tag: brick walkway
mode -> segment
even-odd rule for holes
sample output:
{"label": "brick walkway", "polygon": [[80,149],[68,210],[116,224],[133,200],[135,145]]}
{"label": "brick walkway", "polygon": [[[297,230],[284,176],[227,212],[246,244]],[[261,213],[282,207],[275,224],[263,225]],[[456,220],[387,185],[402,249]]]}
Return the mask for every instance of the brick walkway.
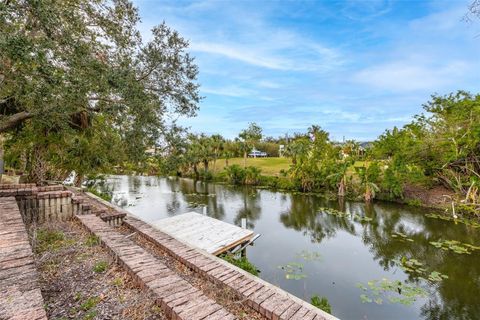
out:
{"label": "brick walkway", "polygon": [[16,201],[14,197],[2,197],[0,200],[0,319],[25,319],[34,320],[47,319],[46,313],[43,307],[44,302],[39,288],[32,250],[29,241],[27,232],[20,212]]}
{"label": "brick walkway", "polygon": [[268,319],[290,319],[313,320],[335,320],[337,318],[317,308],[273,285],[260,279],[214,256],[195,248],[192,248],[181,242],[162,232],[141,220],[130,215],[124,220],[123,224],[135,231],[160,247],[181,262],[213,282],[229,287],[233,290],[240,296],[247,301],[249,305]]}
{"label": "brick walkway", "polygon": [[145,250],[128,239],[98,217],[94,215],[79,215],[75,217],[92,233],[99,237],[102,243],[107,249],[141,286],[149,290],[167,315],[173,319],[197,320],[204,319],[214,320],[218,319],[227,320],[236,319],[228,311],[206,296],[198,289],[194,287]]}

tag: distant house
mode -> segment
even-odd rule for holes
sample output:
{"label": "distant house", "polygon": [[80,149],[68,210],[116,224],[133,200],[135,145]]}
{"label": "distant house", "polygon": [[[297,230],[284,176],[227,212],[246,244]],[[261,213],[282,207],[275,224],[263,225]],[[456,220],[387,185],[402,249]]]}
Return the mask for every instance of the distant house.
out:
{"label": "distant house", "polygon": [[365,154],[366,150],[372,147],[373,146],[373,142],[361,142],[354,144],[351,143],[347,141],[348,142],[334,142],[333,144],[340,147],[340,154],[342,158],[345,158],[349,156],[354,155],[361,156]]}
{"label": "distant house", "polygon": [[248,154],[248,157],[254,157],[252,158],[263,157],[268,157],[268,154],[265,152],[254,149]]}

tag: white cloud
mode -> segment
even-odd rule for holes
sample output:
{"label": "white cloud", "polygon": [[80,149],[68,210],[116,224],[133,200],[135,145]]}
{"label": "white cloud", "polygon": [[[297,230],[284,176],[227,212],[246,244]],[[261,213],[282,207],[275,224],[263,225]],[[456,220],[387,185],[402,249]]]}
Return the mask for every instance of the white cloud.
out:
{"label": "white cloud", "polygon": [[201,87],[201,92],[202,94],[207,93],[224,96],[235,97],[246,97],[251,96],[256,94],[257,93],[253,90],[244,88],[236,86],[231,85],[225,87],[217,88],[205,87]]}
{"label": "white cloud", "polygon": [[449,62],[444,65],[429,65],[425,64],[421,61],[395,61],[370,67],[362,70],[353,75],[352,80],[358,83],[363,84],[382,89],[393,91],[407,91],[428,90],[433,93],[438,90],[451,85],[455,85],[468,70],[468,64],[461,61],[453,61]]}
{"label": "white cloud", "polygon": [[191,46],[192,51],[209,53],[223,56],[232,59],[237,60],[256,66],[272,69],[285,70],[289,69],[286,62],[279,58],[271,57],[259,52],[252,48],[246,47],[241,48],[237,45],[208,42],[194,42]]}

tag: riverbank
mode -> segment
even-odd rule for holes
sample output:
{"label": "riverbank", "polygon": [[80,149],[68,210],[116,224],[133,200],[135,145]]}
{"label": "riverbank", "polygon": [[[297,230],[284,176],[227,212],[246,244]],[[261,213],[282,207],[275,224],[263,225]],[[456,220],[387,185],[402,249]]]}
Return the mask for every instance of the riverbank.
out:
{"label": "riverbank", "polygon": [[[248,185],[259,188],[266,188],[277,191],[299,192],[305,194],[313,193],[322,195],[330,199],[337,199],[339,192],[337,188],[325,187],[308,191],[302,190],[302,186],[290,176],[289,171],[293,162],[288,158],[247,158],[246,167],[244,167],[244,158],[219,159],[214,163],[210,162],[208,172],[202,165],[197,174],[189,171],[184,173],[184,176],[205,181],[238,185]],[[380,181],[373,188],[378,187],[377,192],[373,191],[373,199],[415,206],[445,210],[451,210],[453,201],[460,208],[458,213],[462,213],[462,203],[456,200],[455,192],[440,185],[432,185],[423,181],[415,183],[405,183],[398,185],[395,194],[382,189],[384,182]],[[365,191],[356,171],[365,167],[365,161],[354,161],[346,171],[345,175],[344,198],[353,201],[364,201]],[[479,218],[474,214],[473,216]]]}
{"label": "riverbank", "polygon": [[[221,169],[217,168],[209,173],[204,171],[200,171],[198,180],[216,183],[236,185],[245,185],[257,188],[268,189],[274,191],[290,192],[308,195],[309,194],[317,194],[329,199],[339,199],[338,190],[332,189],[313,190],[308,192],[301,190],[288,175],[285,169],[287,162],[283,162],[274,169],[269,167],[268,172],[275,172],[271,175],[265,174],[261,168],[268,165],[267,159],[248,159],[250,160],[258,160],[254,162],[262,165],[259,168],[250,166],[245,169],[241,166],[235,163]],[[430,186],[426,186],[411,184],[405,184],[402,188],[402,196],[393,196],[385,192],[380,191],[375,194],[374,199],[389,202],[442,210],[451,210],[453,201],[455,206],[459,208],[457,212],[461,214],[462,203],[457,200],[454,192],[440,185]],[[361,189],[352,178],[350,184],[345,187],[345,194],[344,199],[354,201],[365,201]],[[193,179],[196,179],[195,174],[188,173],[183,176]],[[252,168],[256,168],[259,170],[252,173]],[[479,218],[474,213],[471,218]]]}

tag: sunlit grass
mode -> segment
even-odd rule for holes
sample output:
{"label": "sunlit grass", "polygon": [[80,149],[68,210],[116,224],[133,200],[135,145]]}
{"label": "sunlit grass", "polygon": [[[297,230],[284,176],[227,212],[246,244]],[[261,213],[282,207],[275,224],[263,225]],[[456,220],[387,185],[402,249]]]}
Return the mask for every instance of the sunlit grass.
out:
{"label": "sunlit grass", "polygon": [[[271,157],[266,158],[247,158],[246,166],[253,166],[261,169],[262,175],[274,176],[279,175],[281,170],[288,170],[291,163],[291,159],[287,158]],[[225,159],[219,159],[216,163],[215,174],[223,171],[226,165]],[[236,164],[243,167],[244,163],[244,159],[240,157],[238,158],[234,158],[228,159],[228,164],[231,165]],[[210,165],[210,169],[213,170],[213,161]]]}

